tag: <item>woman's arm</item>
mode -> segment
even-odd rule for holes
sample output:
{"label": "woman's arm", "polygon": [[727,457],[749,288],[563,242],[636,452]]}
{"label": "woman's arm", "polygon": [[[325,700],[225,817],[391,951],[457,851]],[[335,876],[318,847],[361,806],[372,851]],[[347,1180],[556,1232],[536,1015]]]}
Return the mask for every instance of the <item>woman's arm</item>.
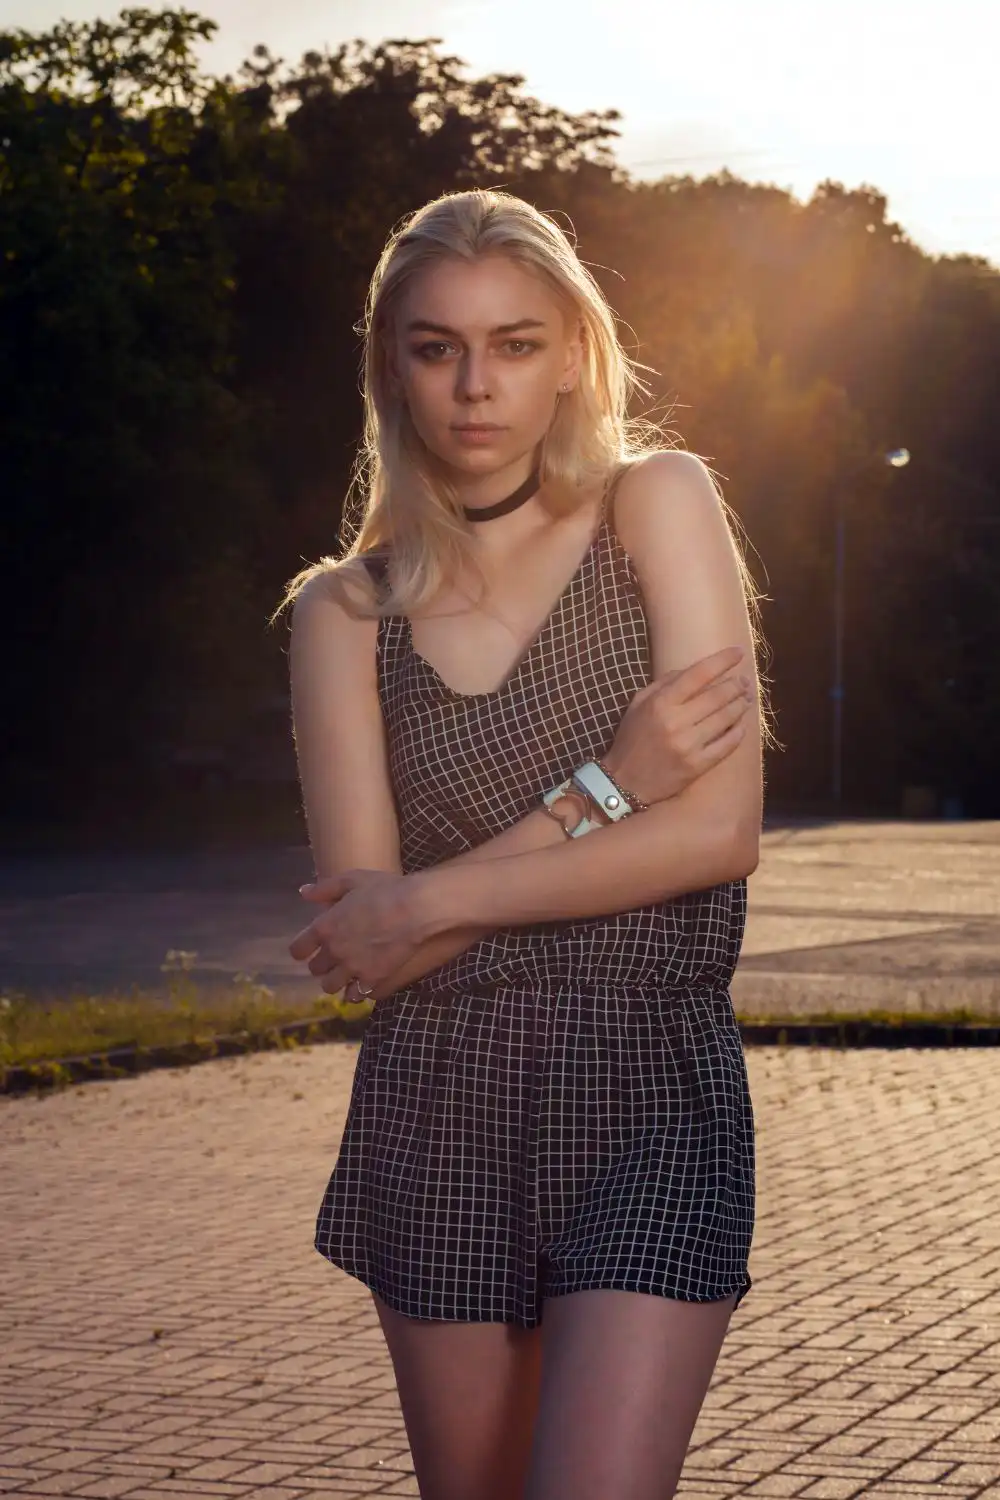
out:
{"label": "woman's arm", "polygon": [[[430,937],[453,927],[486,923],[499,927],[624,911],[749,875],[758,863],[762,802],[760,711],[755,705],[746,717],[747,731],[735,751],[675,796],[591,836],[571,841],[550,840],[547,847],[477,864],[454,860],[416,876],[412,893],[419,927]],[[659,675],[729,645],[743,645],[745,667],[754,661],[752,634],[735,545],[719,497],[704,465],[692,455],[669,451],[637,464],[620,482],[616,503],[616,529],[639,578],[646,605],[655,674]]]}
{"label": "woman's arm", "polygon": [[378,694],[376,656],[377,621],[356,617],[345,607],[341,590],[329,577],[317,573],[306,585],[294,604],[289,652],[293,728],[301,788],[316,877],[322,879],[357,866],[401,875],[398,827],[389,771],[386,738]]}

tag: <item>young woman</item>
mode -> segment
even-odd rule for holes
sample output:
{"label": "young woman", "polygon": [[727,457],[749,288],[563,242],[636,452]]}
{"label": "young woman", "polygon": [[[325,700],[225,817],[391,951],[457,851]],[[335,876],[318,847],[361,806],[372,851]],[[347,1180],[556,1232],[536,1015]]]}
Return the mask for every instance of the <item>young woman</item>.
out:
{"label": "young woman", "polygon": [[296,744],[317,881],[302,893],[321,908],[290,946],[329,991],[376,1002],[359,1055],[343,1142],[318,1218],[316,1248],[371,1289],[393,1365],[423,1500],[661,1500],[672,1493],[732,1310],[746,1293],[754,1208],[753,1121],[742,1049],[729,994],[761,828],[761,724],[751,588],[714,483],[698,458],[636,439],[624,416],[634,377],[605,300],[560,227],[521,199],[476,190],[433,201],[390,238],[374,276],[366,321],[364,515],[353,546],[293,579],[292,684]]}

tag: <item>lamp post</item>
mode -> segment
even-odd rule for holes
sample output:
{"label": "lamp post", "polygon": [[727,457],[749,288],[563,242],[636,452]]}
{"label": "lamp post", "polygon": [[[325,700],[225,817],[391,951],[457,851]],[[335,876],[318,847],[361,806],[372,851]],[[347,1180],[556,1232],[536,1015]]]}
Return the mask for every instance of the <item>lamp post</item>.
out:
{"label": "lamp post", "polygon": [[[845,610],[844,583],[845,573],[845,541],[844,488],[840,485],[837,490],[835,539],[834,630],[834,680],[830,692],[833,713],[832,788],[834,806],[839,811],[842,803],[843,769],[844,640]],[[879,461],[894,469],[904,468],[910,461],[909,449],[899,448],[879,454]]]}

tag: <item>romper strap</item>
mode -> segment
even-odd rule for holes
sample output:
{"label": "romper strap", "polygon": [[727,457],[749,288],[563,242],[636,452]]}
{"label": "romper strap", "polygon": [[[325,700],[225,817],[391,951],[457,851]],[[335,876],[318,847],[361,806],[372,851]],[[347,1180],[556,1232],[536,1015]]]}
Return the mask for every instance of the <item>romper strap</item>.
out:
{"label": "romper strap", "polygon": [[615,535],[614,506],[618,486],[628,469],[628,465],[622,464],[617,469],[607,486],[602,499],[602,514],[610,532]]}

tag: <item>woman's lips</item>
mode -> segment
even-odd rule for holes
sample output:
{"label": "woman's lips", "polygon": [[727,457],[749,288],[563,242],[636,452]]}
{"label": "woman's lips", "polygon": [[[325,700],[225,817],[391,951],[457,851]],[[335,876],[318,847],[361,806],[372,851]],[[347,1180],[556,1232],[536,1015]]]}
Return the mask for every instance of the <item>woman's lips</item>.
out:
{"label": "woman's lips", "polygon": [[457,426],[452,429],[459,441],[470,445],[487,444],[498,439],[505,429],[495,425],[469,425]]}

